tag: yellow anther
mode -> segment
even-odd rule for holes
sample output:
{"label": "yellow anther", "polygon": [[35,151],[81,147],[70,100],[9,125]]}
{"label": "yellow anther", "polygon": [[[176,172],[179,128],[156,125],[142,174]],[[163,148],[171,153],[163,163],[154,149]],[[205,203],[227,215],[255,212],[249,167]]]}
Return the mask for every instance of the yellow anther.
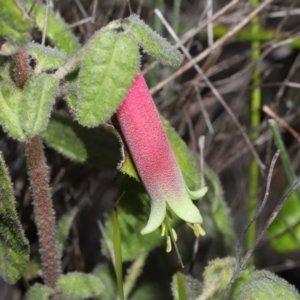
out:
{"label": "yellow anther", "polygon": [[204,230],[200,225],[201,224],[194,224],[193,227],[194,233],[196,237],[201,236],[199,235],[204,236],[206,234]]}
{"label": "yellow anther", "polygon": [[166,231],[166,227],[165,223],[162,223],[161,226],[161,236],[165,236]]}
{"label": "yellow anther", "polygon": [[194,224],[186,223],[188,226],[189,227],[192,229],[193,229],[194,233],[196,237],[199,237],[200,235],[203,236],[206,234],[204,230],[200,225],[201,224]]}
{"label": "yellow anther", "polygon": [[172,248],[172,245],[170,236],[167,236],[166,247],[166,251],[167,253],[171,252]]}
{"label": "yellow anther", "polygon": [[172,229],[172,234],[175,242],[176,240],[177,242],[177,233],[176,232],[172,227],[171,231]]}

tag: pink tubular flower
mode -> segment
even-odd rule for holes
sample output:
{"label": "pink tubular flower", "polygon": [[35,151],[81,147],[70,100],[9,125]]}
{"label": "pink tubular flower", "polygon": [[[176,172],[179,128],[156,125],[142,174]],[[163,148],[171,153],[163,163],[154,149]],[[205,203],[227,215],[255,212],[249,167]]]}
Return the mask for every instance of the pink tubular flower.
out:
{"label": "pink tubular flower", "polygon": [[196,235],[203,235],[204,232],[200,225],[202,220],[199,210],[192,202],[190,198],[199,197],[203,196],[207,189],[202,189],[197,192],[190,192],[186,186],[180,169],[160,119],[160,117],[149,91],[146,83],[140,71],[136,76],[132,85],[120,107],[116,110],[121,129],[138,172],[151,198],[151,210],[149,219],[146,226],[140,233],[147,234],[157,229],[164,222],[167,208],[189,224],[193,228]]}

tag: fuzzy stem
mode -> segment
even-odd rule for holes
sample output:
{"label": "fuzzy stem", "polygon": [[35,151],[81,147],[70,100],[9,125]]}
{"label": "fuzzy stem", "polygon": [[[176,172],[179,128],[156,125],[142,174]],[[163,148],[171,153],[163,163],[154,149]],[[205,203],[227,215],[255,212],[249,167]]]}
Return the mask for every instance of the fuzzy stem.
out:
{"label": "fuzzy stem", "polygon": [[[48,169],[46,163],[41,139],[38,135],[34,137],[29,138],[25,144],[25,149],[27,161],[28,173],[31,185],[31,189],[33,201],[35,220],[38,232],[39,242],[39,250],[41,257],[44,280],[47,286],[51,288],[55,288],[61,273],[61,268],[58,249],[54,212],[52,205],[49,183]],[[15,80],[18,87],[22,89],[30,75],[30,70],[26,50],[23,48],[14,55],[15,71]]]}
{"label": "fuzzy stem", "polygon": [[29,139],[26,144],[26,152],[28,171],[33,199],[33,203],[35,215],[35,221],[38,229],[39,243],[39,251],[41,256],[44,279],[48,287],[55,288],[59,277],[61,273],[61,267],[59,259],[55,225],[54,218],[54,212],[51,199],[48,175],[48,169],[46,165],[42,143],[39,136],[36,136]]}

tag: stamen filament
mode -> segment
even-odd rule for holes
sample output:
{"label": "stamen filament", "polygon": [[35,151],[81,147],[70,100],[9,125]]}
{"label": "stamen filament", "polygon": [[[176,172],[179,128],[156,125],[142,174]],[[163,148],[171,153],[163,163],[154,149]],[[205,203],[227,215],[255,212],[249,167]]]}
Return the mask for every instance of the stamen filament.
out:
{"label": "stamen filament", "polygon": [[161,226],[161,236],[165,236],[166,231],[166,227],[165,223],[162,223]]}

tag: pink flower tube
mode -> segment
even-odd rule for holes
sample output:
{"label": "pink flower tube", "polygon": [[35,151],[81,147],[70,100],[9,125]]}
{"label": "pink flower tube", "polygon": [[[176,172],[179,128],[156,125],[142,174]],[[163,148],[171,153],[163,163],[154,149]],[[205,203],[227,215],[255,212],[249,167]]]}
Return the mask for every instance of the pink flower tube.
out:
{"label": "pink flower tube", "polygon": [[121,129],[138,172],[151,198],[151,210],[149,219],[146,226],[140,233],[147,234],[157,229],[163,222],[166,215],[166,211],[167,207],[185,221],[192,224],[202,224],[202,219],[199,210],[192,202],[181,172],[167,136],[165,132],[158,112],[149,91],[146,83],[140,71],[136,76],[130,89],[121,105],[117,111],[117,115]]}

